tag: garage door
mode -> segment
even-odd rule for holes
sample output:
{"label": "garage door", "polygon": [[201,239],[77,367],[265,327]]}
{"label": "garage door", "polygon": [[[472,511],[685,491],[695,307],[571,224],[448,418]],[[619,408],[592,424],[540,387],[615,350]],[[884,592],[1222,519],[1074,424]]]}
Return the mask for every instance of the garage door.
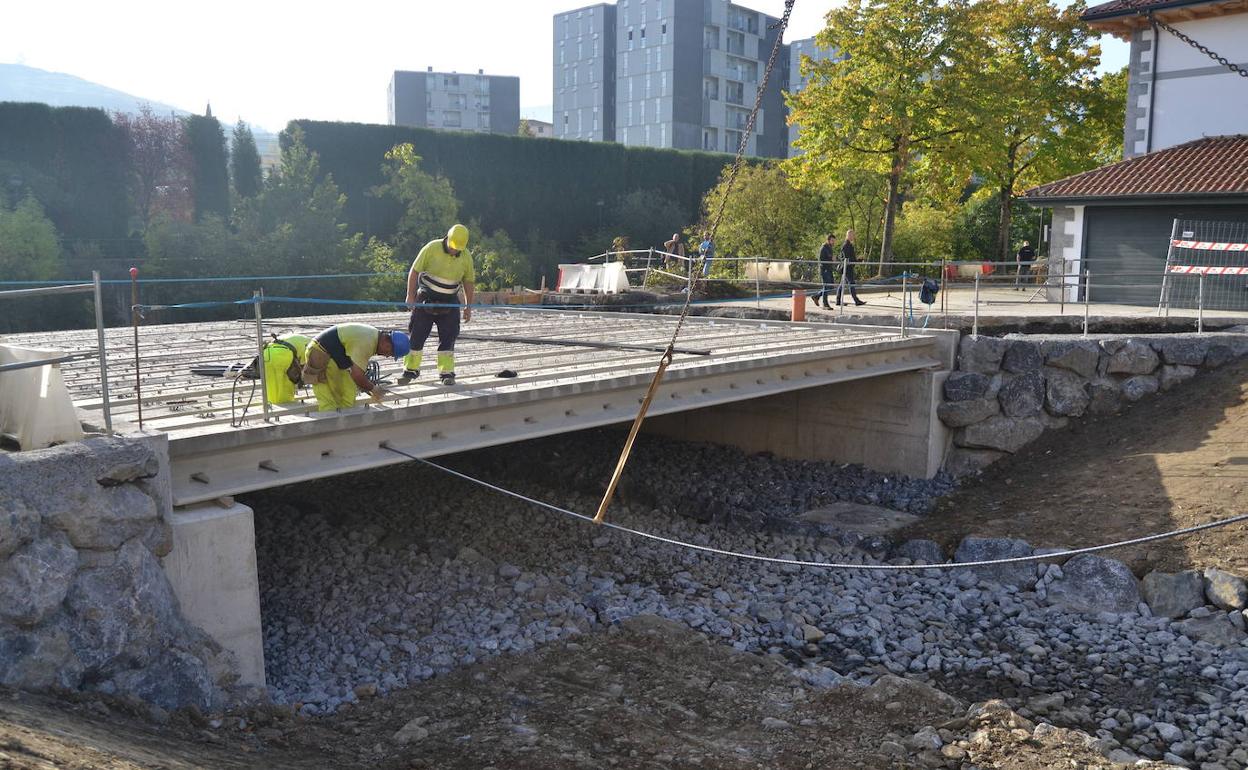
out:
{"label": "garage door", "polygon": [[[1123,304],[1156,305],[1159,297],[1164,266],[1174,219],[1214,222],[1236,221],[1248,223],[1248,205],[1234,206],[1194,206],[1186,207],[1156,206],[1088,207],[1085,253],[1085,266],[1092,274],[1091,301]],[[1244,279],[1219,278],[1217,287],[1207,283],[1206,296],[1218,298],[1217,306],[1221,309],[1248,309],[1248,293],[1239,284],[1248,284]],[[1173,294],[1176,308],[1189,293],[1194,303],[1195,292],[1193,288]],[[1194,237],[1205,238],[1213,235],[1196,233]]]}

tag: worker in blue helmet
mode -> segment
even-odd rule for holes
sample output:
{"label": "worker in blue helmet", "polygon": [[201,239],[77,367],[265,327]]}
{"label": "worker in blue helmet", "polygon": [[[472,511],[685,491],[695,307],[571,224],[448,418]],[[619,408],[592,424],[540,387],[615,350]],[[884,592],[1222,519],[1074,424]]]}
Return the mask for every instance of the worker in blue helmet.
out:
{"label": "worker in blue helmet", "polygon": [[408,335],[399,331],[383,331],[366,324],[346,323],[333,326],[321,332],[308,345],[302,375],[303,382],[312,386],[320,412],[354,407],[358,391],[368,393],[374,402],[380,402],[387,391],[367,378],[366,371],[370,358],[375,355],[400,359],[411,351]]}

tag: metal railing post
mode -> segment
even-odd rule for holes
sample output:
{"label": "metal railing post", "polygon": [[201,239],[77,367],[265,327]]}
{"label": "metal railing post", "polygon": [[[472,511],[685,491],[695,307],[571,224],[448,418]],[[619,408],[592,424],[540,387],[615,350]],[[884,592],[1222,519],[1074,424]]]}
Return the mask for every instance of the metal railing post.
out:
{"label": "metal railing post", "polygon": [[908,336],[907,316],[908,314],[908,281],[907,283],[908,272],[903,269],[902,278],[902,304],[901,327],[901,333],[903,338]]}
{"label": "metal railing post", "polygon": [[258,354],[256,361],[257,374],[260,381],[262,394],[262,408],[265,422],[269,420],[270,405],[267,390],[267,378],[265,372],[263,328],[261,304],[262,293],[258,291],[253,291],[253,298],[255,313],[257,350]]}
{"label": "metal railing post", "polygon": [[1064,317],[1065,294],[1067,286],[1067,282],[1069,265],[1067,260],[1063,257],[1061,272],[1059,276],[1059,315]]}
{"label": "metal railing post", "polygon": [[940,284],[941,300],[942,328],[947,328],[947,301],[946,285],[947,263],[947,258],[942,257],[940,279]]}
{"label": "metal railing post", "polygon": [[1089,331],[1090,290],[1090,271],[1085,269],[1084,273],[1083,300],[1084,311],[1083,330],[1083,336],[1087,338]]}
{"label": "metal railing post", "polygon": [[646,267],[646,271],[643,280],[643,287],[647,287],[651,273],[651,267],[655,249],[651,246],[648,251]]}
{"label": "metal railing post", "polygon": [[754,256],[755,274],[756,304],[756,309],[761,309],[761,280],[759,270],[759,264],[758,257]]}
{"label": "metal railing post", "polygon": [[1206,273],[1200,272],[1198,280],[1198,310],[1197,329],[1198,333],[1203,333],[1204,291]]}
{"label": "metal railing post", "polygon": [[841,260],[841,274],[838,286],[837,299],[837,311],[838,319],[843,315],[844,309],[844,291],[846,284],[846,278],[847,262],[843,257]]}
{"label": "metal railing post", "polygon": [[138,270],[136,266],[129,269],[131,280],[131,295],[132,305],[131,309],[134,345],[135,373],[135,389],[138,425],[140,433],[143,429],[143,416],[142,407],[139,335],[139,293],[137,281]]}
{"label": "metal railing post", "polygon": [[109,391],[105,338],[103,321],[102,298],[102,292],[99,270],[92,273],[99,365],[101,381],[102,402],[105,430],[109,435],[113,435],[113,429]]}
{"label": "metal railing post", "polygon": [[979,305],[979,299],[980,273],[976,273],[974,277],[974,294],[973,323],[972,336],[978,337]]}

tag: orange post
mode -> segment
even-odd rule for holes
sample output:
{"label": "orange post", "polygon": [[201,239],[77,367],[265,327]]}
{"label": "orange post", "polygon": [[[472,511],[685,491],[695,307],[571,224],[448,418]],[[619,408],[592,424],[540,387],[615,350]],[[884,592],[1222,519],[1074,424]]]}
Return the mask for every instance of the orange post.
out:
{"label": "orange post", "polygon": [[800,322],[805,320],[805,306],[806,296],[804,291],[796,288],[792,293],[791,321],[796,322]]}

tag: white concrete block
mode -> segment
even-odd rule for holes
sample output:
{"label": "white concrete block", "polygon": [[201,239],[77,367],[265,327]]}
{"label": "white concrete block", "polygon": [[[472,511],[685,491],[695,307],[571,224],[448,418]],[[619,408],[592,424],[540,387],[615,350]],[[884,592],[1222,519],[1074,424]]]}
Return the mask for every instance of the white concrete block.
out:
{"label": "white concrete block", "polygon": [[174,548],[161,562],[179,600],[183,616],[198,626],[235,655],[240,666],[241,683],[264,686],[265,678],[253,510],[237,502],[228,507],[205,503],[175,510],[171,515]]}

